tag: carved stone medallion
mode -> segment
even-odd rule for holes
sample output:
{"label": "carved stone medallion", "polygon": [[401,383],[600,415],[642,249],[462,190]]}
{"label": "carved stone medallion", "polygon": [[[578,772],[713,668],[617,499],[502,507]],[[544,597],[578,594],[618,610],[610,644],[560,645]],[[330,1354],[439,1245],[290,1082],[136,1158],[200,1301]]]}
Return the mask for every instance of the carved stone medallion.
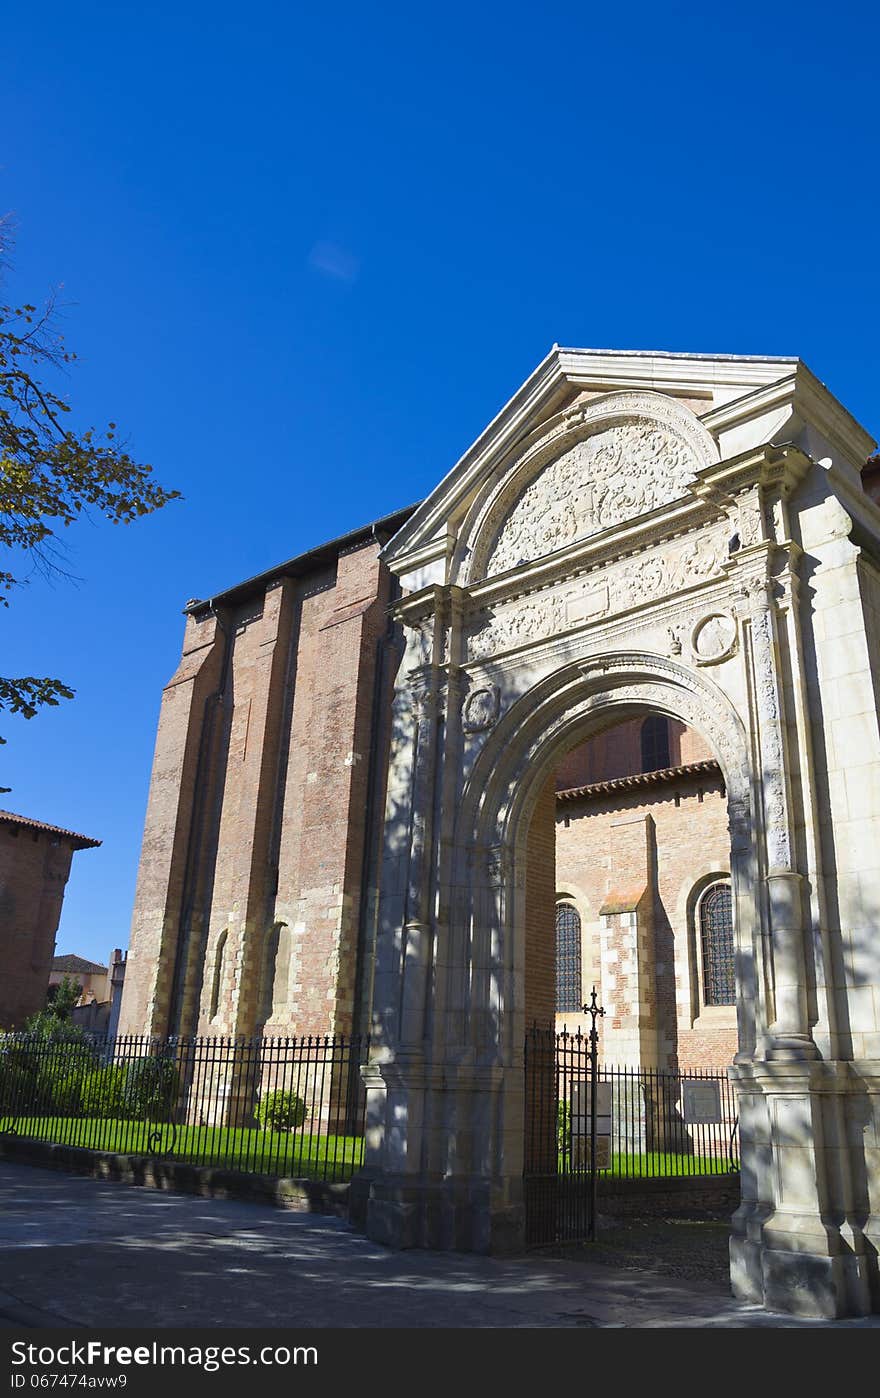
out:
{"label": "carved stone medallion", "polygon": [[463,708],[463,726],[466,732],[477,732],[484,731],[492,726],[497,719],[499,710],[499,691],[497,686],[486,686],[474,690],[467,696]]}
{"label": "carved stone medallion", "polygon": [[691,645],[694,661],[699,665],[708,665],[720,663],[730,657],[736,651],[737,637],[737,628],[735,618],[727,612],[713,612],[697,621],[692,633]]}

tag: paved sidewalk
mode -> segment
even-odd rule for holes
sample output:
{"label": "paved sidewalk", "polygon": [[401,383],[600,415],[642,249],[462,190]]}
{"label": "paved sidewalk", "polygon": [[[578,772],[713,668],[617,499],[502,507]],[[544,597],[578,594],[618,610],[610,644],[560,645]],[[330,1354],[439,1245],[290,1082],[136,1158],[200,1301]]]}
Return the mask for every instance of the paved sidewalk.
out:
{"label": "paved sidewalk", "polygon": [[880,1316],[833,1323],[795,1320],[736,1305],[725,1293],[643,1272],[621,1271],[602,1265],[529,1256],[510,1260],[456,1253],[394,1252],[367,1241],[340,1220],[235,1201],[202,1200],[3,1162],[0,1166],[0,1326],[182,1326],[249,1327],[705,1328],[880,1328]]}

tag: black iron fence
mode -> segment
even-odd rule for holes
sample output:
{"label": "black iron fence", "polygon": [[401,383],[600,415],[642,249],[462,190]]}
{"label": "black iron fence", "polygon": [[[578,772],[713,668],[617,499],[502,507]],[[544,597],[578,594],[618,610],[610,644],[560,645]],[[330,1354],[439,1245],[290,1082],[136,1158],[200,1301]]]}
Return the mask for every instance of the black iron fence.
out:
{"label": "black iron fence", "polygon": [[368,1056],[368,1038],[338,1035],[274,1038],[179,1037],[164,1040],[137,1036],[102,1037],[72,1030],[50,1038],[25,1033],[0,1035],[0,1133],[109,1151],[170,1157],[188,1162],[262,1174],[345,1180],[362,1165],[366,1097],[358,1069]]}
{"label": "black iron fence", "polygon": [[534,1244],[589,1237],[595,1226],[594,1200],[597,1188],[601,1198],[632,1189],[631,1181],[730,1174],[739,1168],[738,1123],[735,1095],[725,1071],[619,1067],[599,1064],[591,1081],[590,1043],[587,1035],[534,1028],[527,1033],[525,1047],[525,1197],[528,1240]]}

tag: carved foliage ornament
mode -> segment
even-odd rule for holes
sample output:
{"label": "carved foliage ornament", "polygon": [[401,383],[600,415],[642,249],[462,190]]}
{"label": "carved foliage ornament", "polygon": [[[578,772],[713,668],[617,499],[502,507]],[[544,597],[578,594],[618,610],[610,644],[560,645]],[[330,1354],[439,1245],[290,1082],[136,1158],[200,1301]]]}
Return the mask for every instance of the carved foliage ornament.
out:
{"label": "carved foliage ornament", "polygon": [[573,543],[684,497],[696,471],[704,464],[692,444],[670,424],[635,415],[630,419],[604,428],[575,443],[542,468],[525,487],[502,522],[489,556],[485,576],[491,576],[537,559]]}
{"label": "carved foliage ornament", "polygon": [[755,606],[752,619],[753,646],[756,696],[760,735],[760,755],[762,764],[768,856],[771,868],[786,868],[790,867],[791,853],[784,771],[784,757],[772,617],[765,583],[763,588],[754,590]]}
{"label": "carved foliage ornament", "polygon": [[[726,537],[723,530],[694,536],[684,543],[651,550],[633,559],[604,569],[601,576],[607,587],[607,600],[601,612],[595,610],[587,620],[678,593],[720,573],[727,559]],[[468,640],[468,659],[474,660],[559,634],[580,624],[576,602],[583,591],[596,594],[596,575],[588,575],[580,585],[568,585],[525,598],[491,618]]]}

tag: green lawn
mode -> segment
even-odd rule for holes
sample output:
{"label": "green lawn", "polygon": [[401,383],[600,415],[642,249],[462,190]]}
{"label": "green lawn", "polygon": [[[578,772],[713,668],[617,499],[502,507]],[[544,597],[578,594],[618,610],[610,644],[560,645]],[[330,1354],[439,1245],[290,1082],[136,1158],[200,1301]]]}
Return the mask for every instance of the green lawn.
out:
{"label": "green lawn", "polygon": [[[266,1131],[256,1128],[232,1128],[201,1126],[177,1126],[172,1143],[172,1129],[166,1124],[118,1119],[61,1117],[4,1118],[5,1130],[14,1127],[16,1135],[55,1143],[138,1155],[150,1152],[150,1134],[157,1133],[155,1155],[195,1164],[275,1176],[297,1176],[338,1181],[349,1178],[363,1161],[363,1137],[313,1134],[299,1130],[287,1133]],[[729,1157],[669,1152],[613,1153],[609,1167],[600,1168],[600,1178],[637,1178],[699,1176],[728,1173],[731,1167]],[[575,1173],[568,1158],[559,1156],[559,1174]]]}
{"label": "green lawn", "polygon": [[[600,1178],[637,1178],[699,1176],[729,1173],[732,1167],[729,1156],[709,1156],[685,1153],[665,1152],[648,1152],[643,1154],[631,1153],[613,1153],[609,1165],[598,1169]],[[588,1165],[574,1169],[569,1159],[559,1156],[559,1174],[578,1174],[588,1170]]]}
{"label": "green lawn", "polygon": [[663,1152],[651,1152],[644,1154],[616,1154],[612,1156],[611,1169],[604,1173],[625,1177],[677,1177],[691,1175],[726,1174],[731,1170],[731,1159],[726,1156],[705,1156],[685,1153]]}
{"label": "green lawn", "polygon": [[166,1124],[115,1119],[58,1117],[6,1118],[2,1123],[7,1132],[12,1128],[18,1136],[99,1150],[146,1155],[151,1132],[162,1133],[156,1155],[190,1163],[275,1176],[298,1176],[331,1180],[348,1179],[363,1161],[363,1137],[312,1134],[302,1131],[274,1132],[253,1128],[231,1128],[200,1126],[177,1126],[171,1150],[172,1129]]}

